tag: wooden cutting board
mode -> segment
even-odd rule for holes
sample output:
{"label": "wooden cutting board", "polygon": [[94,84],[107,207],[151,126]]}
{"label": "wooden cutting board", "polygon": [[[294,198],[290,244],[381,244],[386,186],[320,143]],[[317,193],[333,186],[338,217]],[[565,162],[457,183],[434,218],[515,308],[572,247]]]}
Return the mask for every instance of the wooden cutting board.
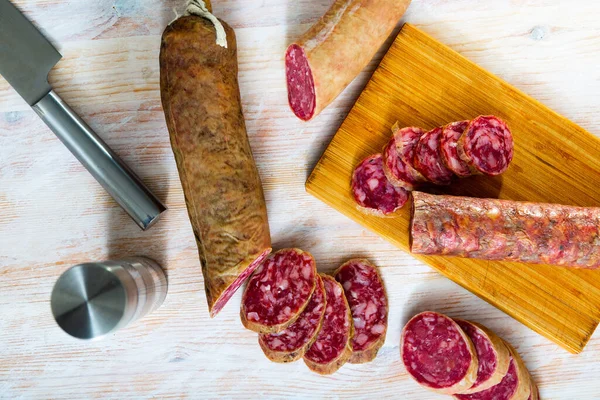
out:
{"label": "wooden cutting board", "polygon": [[[442,191],[449,194],[556,203],[583,206],[600,206],[600,141],[591,134],[463,57],[413,26],[406,23],[306,182],[308,192],[402,249],[409,251],[409,231],[410,205],[405,206],[400,216],[393,218],[380,218],[359,213],[350,194],[350,181],[353,167],[365,157],[380,151],[390,137],[390,128],[396,120],[403,126],[420,126],[428,129],[456,120],[470,119],[481,114],[494,114],[507,121],[513,132],[515,141],[515,156],[509,170],[500,177],[477,177],[460,180]],[[581,353],[600,320],[600,271],[578,270],[552,266],[476,260],[453,257],[429,256],[414,256],[454,281],[572,353]]]}

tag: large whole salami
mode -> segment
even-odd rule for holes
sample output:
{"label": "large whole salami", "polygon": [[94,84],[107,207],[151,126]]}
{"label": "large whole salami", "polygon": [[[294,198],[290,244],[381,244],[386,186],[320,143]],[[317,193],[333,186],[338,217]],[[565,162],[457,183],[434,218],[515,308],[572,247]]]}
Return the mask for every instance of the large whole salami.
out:
{"label": "large whole salami", "polygon": [[285,60],[289,105],[298,118],[307,121],[317,115],[343,91],[346,86],[364,69],[390,34],[410,4],[410,0],[336,0],[328,11],[298,40],[290,45],[286,51]]}
{"label": "large whole salami", "polygon": [[324,375],[331,374],[337,371],[341,366],[347,362],[352,353],[351,340],[353,336],[353,326],[350,308],[344,294],[342,286],[331,276],[320,274],[325,287],[326,297],[326,310],[322,326],[315,341],[309,348],[303,358],[305,363],[311,370]]}
{"label": "large whole salami", "polygon": [[501,382],[508,370],[510,361],[510,355],[508,349],[502,340],[492,332],[483,326],[476,323],[464,320],[455,319],[456,322],[472,341],[475,347],[479,364],[477,374],[477,378],[473,385],[468,389],[462,392],[464,394],[476,393],[487,389]]}
{"label": "large whole salami", "polygon": [[467,163],[460,158],[458,149],[457,147],[459,138],[461,137],[469,123],[468,119],[467,121],[459,121],[448,124],[443,127],[440,144],[441,148],[442,157],[446,167],[459,177],[467,177],[472,175],[471,169]]}
{"label": "large whole salami", "polygon": [[387,329],[388,309],[388,303],[384,285],[377,269],[366,259],[352,259],[343,264],[335,273],[335,278],[342,286],[352,314],[354,329],[354,336],[351,343],[353,351],[349,363],[363,363],[372,361],[376,356],[378,351],[384,343]]}
{"label": "large whole salami", "polygon": [[394,186],[402,187],[407,190],[413,190],[416,184],[424,181],[424,177],[412,166],[412,162],[414,154],[414,149],[420,137],[425,133],[421,128],[412,127],[400,128],[396,124],[393,129],[393,136],[383,150],[384,168],[384,172],[386,176]]}
{"label": "large whole salami", "polygon": [[401,208],[408,200],[408,194],[406,190],[402,188],[393,186],[386,176],[383,169],[383,159],[381,154],[375,154],[364,159],[354,170],[351,183],[351,189],[353,197],[358,205],[359,210],[369,214],[380,216],[389,216]]}
{"label": "large whole salami", "polygon": [[242,305],[240,314],[243,325],[249,329],[261,333],[275,333],[283,330],[295,322],[307,305],[315,289],[317,281],[316,264],[311,254],[298,249],[282,249],[270,255],[249,280],[242,298]]}
{"label": "large whole salami", "polygon": [[477,377],[478,361],[474,345],[458,324],[448,317],[438,313],[428,311],[416,315],[404,327],[400,344],[402,361],[409,375],[422,385],[436,392],[446,394],[453,394],[461,392],[472,386]]}
{"label": "large whole salami", "polygon": [[[214,317],[271,251],[271,246],[265,202],[261,183],[248,140],[241,106],[237,75],[238,70],[235,33],[228,25],[200,9],[206,17],[190,15],[179,18],[170,24],[163,33],[160,54],[160,79],[162,103],[190,219],[198,246],[210,316]],[[226,47],[216,43],[218,37],[223,43]],[[204,6],[203,2],[197,0],[197,6]]]}
{"label": "large whole salami", "polygon": [[435,184],[442,185],[449,185],[454,175],[445,165],[443,160],[440,146],[443,129],[438,127],[431,130],[422,135],[417,144],[415,149],[414,160],[414,166],[427,180]]}
{"label": "large whole salami", "polygon": [[499,118],[494,116],[479,116],[471,121],[459,139],[457,148],[460,156],[469,166],[474,173],[490,175],[497,175],[505,172],[513,158],[513,146],[514,146],[512,134],[506,123]]}
{"label": "large whole salami", "polygon": [[312,343],[321,327],[325,311],[326,305],[325,289],[321,277],[317,274],[317,284],[315,289],[308,304],[302,313],[294,323],[279,333],[265,334],[259,334],[259,344],[265,354],[271,361],[284,363],[296,361],[303,356],[307,349]]}
{"label": "large whole salami", "polygon": [[592,208],[502,200],[432,195],[420,192],[413,192],[413,205],[411,227],[411,251],[416,254],[449,255],[490,260],[516,261],[530,263],[543,263],[584,268],[600,268],[600,208]]}
{"label": "large whole salami", "polygon": [[491,387],[486,390],[471,394],[458,394],[454,397],[459,400],[527,400],[531,393],[531,383],[528,372],[519,355],[507,342],[506,345],[509,349],[510,353],[510,361],[507,373],[497,385]]}

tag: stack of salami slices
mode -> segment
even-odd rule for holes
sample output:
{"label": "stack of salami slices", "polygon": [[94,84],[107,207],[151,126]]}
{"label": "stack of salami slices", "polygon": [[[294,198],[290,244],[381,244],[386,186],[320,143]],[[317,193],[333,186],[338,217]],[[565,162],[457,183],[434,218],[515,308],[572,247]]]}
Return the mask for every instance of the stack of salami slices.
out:
{"label": "stack of salami slices", "polygon": [[455,320],[438,313],[427,311],[414,316],[403,329],[401,341],[401,355],[402,361],[409,375],[421,385],[435,392],[451,395],[460,400],[520,400],[539,399],[538,389],[519,355],[511,345],[504,341],[487,328],[477,323],[464,320]]}
{"label": "stack of salami slices", "polygon": [[259,333],[259,345],[269,360],[283,363],[292,362],[302,358],[310,369],[321,374],[332,374],[347,362],[354,363],[365,363],[373,360],[384,342],[387,329],[388,303],[382,280],[376,268],[365,259],[353,259],[342,265],[333,276],[317,273],[315,259],[307,252],[297,249],[283,249],[269,256],[250,279],[242,298],[241,319],[245,327]]}
{"label": "stack of salami slices", "polygon": [[455,177],[462,178],[480,174],[493,176],[505,172],[513,158],[513,139],[512,134],[506,123],[496,116],[480,116],[472,120],[459,121],[427,131],[417,127],[400,128],[397,123],[392,129],[392,137],[381,153],[369,156],[356,166],[352,178],[351,186],[352,194],[361,211],[378,216],[391,216],[408,201],[408,192],[425,183],[440,185],[449,185]]}

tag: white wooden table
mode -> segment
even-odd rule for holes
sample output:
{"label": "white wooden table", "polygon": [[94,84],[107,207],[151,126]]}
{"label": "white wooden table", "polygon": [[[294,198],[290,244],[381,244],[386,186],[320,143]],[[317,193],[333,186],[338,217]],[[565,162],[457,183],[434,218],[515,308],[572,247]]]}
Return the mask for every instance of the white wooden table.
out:
{"label": "white wooden table", "polygon": [[[182,7],[180,0],[20,0],[16,3],[53,41],[65,57],[50,75],[56,91],[129,163],[170,208],[162,220],[146,234],[140,231],[85,171],[4,80],[0,78],[0,398],[284,398],[295,397],[443,399],[415,385],[401,367],[398,344],[402,324],[418,310],[432,309],[485,323],[517,347],[539,385],[544,399],[600,399],[600,333],[596,333],[582,354],[573,356],[305,193],[303,183],[382,55],[317,119],[305,125],[288,111],[282,56],[287,44],[300,34],[326,10],[333,0],[213,0],[214,13],[236,28],[239,46],[240,80],[248,132],[265,188],[274,247],[296,246],[313,252],[321,271],[329,272],[351,256],[364,255],[380,266],[390,296],[390,320],[386,343],[372,364],[346,366],[328,378],[311,373],[302,362],[285,365],[271,363],[263,356],[254,333],[243,329],[238,316],[239,292],[215,320],[208,317],[200,267],[160,104],[158,58],[161,31]],[[600,3],[594,0],[553,1],[547,0],[414,0],[404,19],[591,131],[600,136]],[[166,303],[155,313],[103,341],[83,342],[71,338],[57,328],[50,314],[49,295],[56,278],[72,264],[136,254],[154,257],[168,270],[170,287]]]}

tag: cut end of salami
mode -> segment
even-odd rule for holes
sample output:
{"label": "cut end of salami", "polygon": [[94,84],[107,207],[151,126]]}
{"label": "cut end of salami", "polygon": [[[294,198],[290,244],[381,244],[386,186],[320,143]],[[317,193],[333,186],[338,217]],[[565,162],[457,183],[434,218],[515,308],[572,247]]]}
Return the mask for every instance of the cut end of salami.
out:
{"label": "cut end of salami", "polygon": [[375,154],[364,159],[355,169],[352,177],[351,188],[353,197],[362,211],[375,215],[382,216],[387,216],[392,214],[404,206],[408,200],[408,193],[404,188],[396,187],[387,179],[383,169],[383,158],[381,154]]}
{"label": "cut end of salami", "polygon": [[352,340],[353,351],[349,362],[353,364],[371,362],[376,356],[378,351],[384,343],[387,329],[388,309],[388,302],[383,282],[376,267],[367,260],[363,259],[352,259],[343,264],[335,273],[335,278],[342,286],[352,314],[354,329],[354,336]]}
{"label": "cut end of salami", "polygon": [[445,162],[446,167],[459,177],[468,177],[472,175],[472,172],[468,164],[460,158],[459,152],[457,147],[459,139],[464,132],[470,121],[457,121],[444,126],[441,138],[441,149],[443,161]]}
{"label": "cut end of salami", "polygon": [[453,394],[461,392],[472,386],[477,377],[478,361],[473,344],[457,323],[448,317],[438,313],[428,311],[418,314],[409,321],[403,329],[401,341],[401,358],[408,372],[418,383],[431,390],[445,394]]}
{"label": "cut end of salami", "polygon": [[305,121],[309,120],[314,116],[316,105],[316,98],[314,80],[308,59],[302,47],[296,44],[293,44],[288,47],[285,58],[286,73],[289,105],[292,110],[297,117]]}
{"label": "cut end of salami", "polygon": [[318,274],[317,277],[317,284],[315,289],[308,304],[302,313],[294,323],[284,330],[278,333],[270,334],[263,334],[259,335],[259,345],[265,354],[270,360],[275,362],[286,363],[295,361],[302,357],[308,348],[316,338],[316,336],[321,327],[325,311],[326,303],[324,283]]}
{"label": "cut end of salami", "polygon": [[[269,248],[261,254],[252,262],[249,265],[237,278],[230,286],[225,289],[215,302],[213,306],[209,311],[211,318],[214,318],[221,310],[242,285],[261,264],[270,253],[271,249]],[[207,293],[210,288],[206,288]]]}
{"label": "cut end of salami", "polygon": [[314,258],[307,252],[297,249],[282,249],[268,257],[265,261],[250,279],[243,295],[240,315],[242,322],[246,328],[261,333],[274,333],[279,332],[291,325],[299,316],[308,304],[316,285],[316,266]]}
{"label": "cut end of salami", "polygon": [[415,168],[429,181],[438,185],[449,185],[453,177],[453,172],[446,167],[442,158],[441,145],[442,128],[438,127],[426,132],[419,140],[415,148],[414,161]]}
{"label": "cut end of salami", "polygon": [[505,172],[513,158],[514,144],[512,134],[506,123],[498,117],[492,116],[479,116],[471,121],[460,138],[458,148],[462,159],[473,169],[481,174],[490,175],[498,175]]}
{"label": "cut end of salami", "polygon": [[309,348],[304,356],[304,361],[308,368],[320,374],[327,375],[336,372],[341,366],[347,362],[352,353],[351,341],[353,334],[353,326],[350,308],[341,285],[330,276],[321,274],[325,289],[326,295],[326,308],[323,323],[321,328],[317,335],[316,339]]}
{"label": "cut end of salami", "polygon": [[393,130],[393,135],[391,139],[383,150],[384,166],[384,171],[387,177],[393,185],[410,190],[414,189],[415,185],[424,181],[423,177],[412,165],[414,149],[419,139],[424,132],[421,128],[409,127],[398,129],[396,125]]}

